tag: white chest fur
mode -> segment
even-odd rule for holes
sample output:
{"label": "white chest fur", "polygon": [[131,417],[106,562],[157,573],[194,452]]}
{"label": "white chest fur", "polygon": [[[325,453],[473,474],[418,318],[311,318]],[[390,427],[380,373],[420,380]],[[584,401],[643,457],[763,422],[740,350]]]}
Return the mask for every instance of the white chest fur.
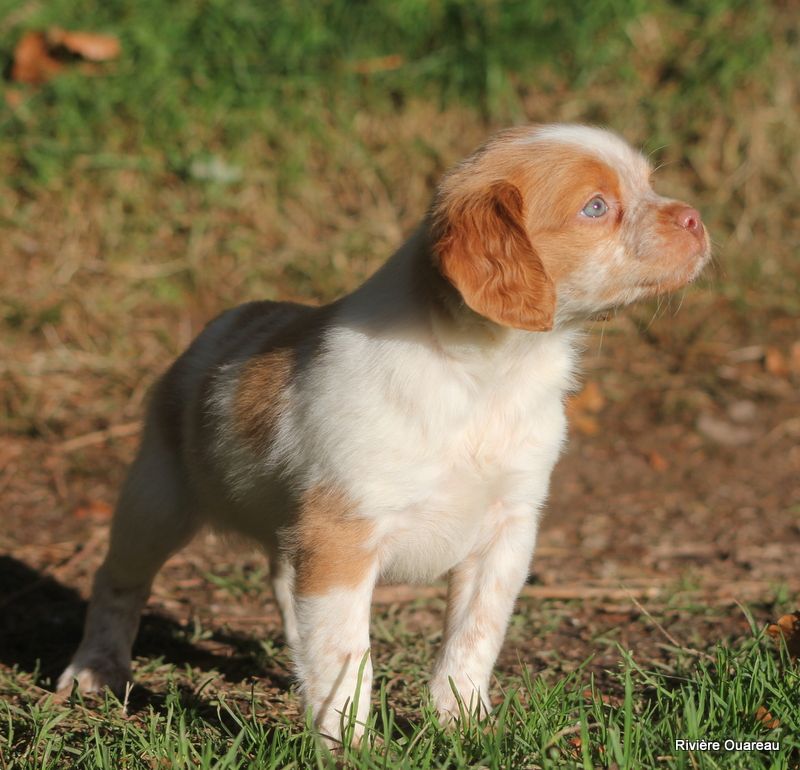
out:
{"label": "white chest fur", "polygon": [[294,393],[294,406],[285,426],[284,437],[304,437],[291,448],[294,466],[307,472],[306,484],[334,483],[359,502],[360,514],[373,520],[384,577],[399,580],[428,580],[446,571],[471,551],[491,511],[527,507],[533,517],[547,494],[549,477],[565,436],[563,397],[571,383],[573,363],[573,332],[511,334],[495,347],[444,350],[412,334],[378,340],[352,328],[340,327],[332,333],[326,352],[302,388]]}

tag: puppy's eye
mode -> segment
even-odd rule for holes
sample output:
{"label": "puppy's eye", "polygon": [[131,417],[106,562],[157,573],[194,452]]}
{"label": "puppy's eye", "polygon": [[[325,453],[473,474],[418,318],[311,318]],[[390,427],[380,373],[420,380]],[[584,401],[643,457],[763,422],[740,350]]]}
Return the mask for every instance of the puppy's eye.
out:
{"label": "puppy's eye", "polygon": [[596,196],[589,201],[583,208],[581,213],[588,217],[597,218],[606,214],[608,210],[608,206],[602,197]]}

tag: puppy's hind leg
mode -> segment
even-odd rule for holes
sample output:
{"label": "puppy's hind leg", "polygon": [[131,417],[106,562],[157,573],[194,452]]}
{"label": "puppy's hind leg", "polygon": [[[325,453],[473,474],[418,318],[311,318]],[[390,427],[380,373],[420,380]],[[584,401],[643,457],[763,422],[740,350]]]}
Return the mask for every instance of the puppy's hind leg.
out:
{"label": "puppy's hind leg", "polygon": [[187,543],[198,527],[199,521],[192,508],[178,459],[160,432],[159,426],[152,424],[147,427],[142,446],[123,487],[113,519],[108,553],[94,580],[82,641],[70,664],[59,678],[58,689],[70,688],[74,678],[83,692],[95,691],[107,686],[120,696],[131,677],[130,663],[132,647],[138,628],[141,611],[149,596],[152,580],[168,556]]}

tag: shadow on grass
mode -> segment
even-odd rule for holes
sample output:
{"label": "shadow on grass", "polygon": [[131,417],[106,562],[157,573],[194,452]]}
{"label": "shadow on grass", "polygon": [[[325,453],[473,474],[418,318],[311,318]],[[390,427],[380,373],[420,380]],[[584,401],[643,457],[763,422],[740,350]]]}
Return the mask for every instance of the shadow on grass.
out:
{"label": "shadow on grass", "polygon": [[[41,574],[15,558],[5,555],[0,557],[0,664],[36,674],[39,686],[51,689],[79,643],[87,604],[77,592],[48,576]],[[210,637],[210,641],[230,648],[233,654],[218,654],[186,639],[187,631],[184,626],[161,614],[144,613],[133,656],[162,659],[166,662],[180,666],[190,665],[203,671],[217,671],[228,681],[239,682],[249,677],[263,678],[283,690],[292,683],[289,673],[273,666],[265,666],[263,650],[256,639],[217,630]],[[156,706],[165,699],[163,693],[157,693],[144,686],[137,686],[130,705],[134,709],[147,703]],[[194,697],[200,706],[203,702],[186,686],[184,695],[190,700]]]}

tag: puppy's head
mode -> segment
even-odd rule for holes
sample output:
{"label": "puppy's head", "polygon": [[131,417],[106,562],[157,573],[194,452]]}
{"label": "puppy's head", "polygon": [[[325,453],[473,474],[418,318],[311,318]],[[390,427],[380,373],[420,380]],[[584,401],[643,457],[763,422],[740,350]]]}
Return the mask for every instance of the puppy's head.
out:
{"label": "puppy's head", "polygon": [[473,311],[501,325],[535,331],[549,330],[558,322],[580,318],[686,285],[698,275],[710,256],[708,235],[698,212],[689,205],[657,195],[649,184],[652,170],[644,157],[615,135],[605,130],[575,125],[554,125],[504,131],[456,168],[441,182],[432,211],[433,255],[438,268]]}

